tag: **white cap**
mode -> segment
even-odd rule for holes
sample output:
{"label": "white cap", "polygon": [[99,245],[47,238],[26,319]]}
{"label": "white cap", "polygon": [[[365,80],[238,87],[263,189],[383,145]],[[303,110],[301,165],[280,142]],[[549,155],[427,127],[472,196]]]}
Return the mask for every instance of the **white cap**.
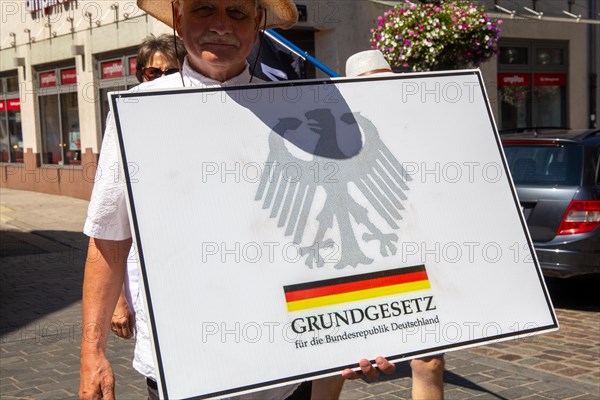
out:
{"label": "white cap", "polygon": [[367,50],[355,54],[348,58],[346,65],[346,76],[351,77],[356,77],[368,72],[392,72],[391,67],[385,59],[383,54],[378,50]]}

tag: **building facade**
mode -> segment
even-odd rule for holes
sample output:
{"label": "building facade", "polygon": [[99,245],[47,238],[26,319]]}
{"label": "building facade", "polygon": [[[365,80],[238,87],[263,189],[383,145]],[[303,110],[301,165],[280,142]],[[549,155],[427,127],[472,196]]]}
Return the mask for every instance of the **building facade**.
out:
{"label": "building facade", "polygon": [[[87,199],[91,195],[108,107],[106,95],[109,91],[126,89],[136,85],[135,70],[137,46],[149,34],[169,33],[170,29],[138,9],[134,0],[14,0],[0,2],[0,161],[1,186],[64,195]],[[597,82],[599,60],[597,50],[600,34],[597,1],[483,1],[493,17],[503,19],[500,55],[481,66],[487,90],[499,129],[539,126],[582,128],[595,126],[598,100]],[[377,17],[398,2],[374,0],[297,0],[301,20],[295,29],[281,33],[331,68],[343,74],[346,59],[353,53],[370,48],[370,28],[375,26]],[[325,76],[318,71],[310,70],[308,75]]]}

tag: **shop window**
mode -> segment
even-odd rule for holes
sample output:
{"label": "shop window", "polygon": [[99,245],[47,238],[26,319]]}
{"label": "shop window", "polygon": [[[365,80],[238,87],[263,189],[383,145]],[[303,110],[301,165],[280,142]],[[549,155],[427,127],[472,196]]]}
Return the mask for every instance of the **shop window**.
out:
{"label": "shop window", "polygon": [[561,48],[535,48],[536,56],[536,66],[561,66],[565,65],[565,49]]}
{"label": "shop window", "polygon": [[567,128],[568,47],[566,42],[530,41],[505,40],[500,47],[500,54],[498,60],[498,93],[500,102],[499,107],[500,114],[499,119],[501,129],[535,128]]}
{"label": "shop window", "polygon": [[67,67],[43,71],[37,74],[37,79],[40,113],[42,140],[42,163],[52,165],[79,165],[81,161],[81,149],[77,92],[77,76],[75,67]]}
{"label": "shop window", "polygon": [[23,138],[21,122],[21,117],[18,75],[16,71],[9,75],[0,76],[0,162],[23,163]]}
{"label": "shop window", "polygon": [[500,48],[499,63],[507,65],[528,65],[528,47],[508,46],[501,46]]}
{"label": "shop window", "polygon": [[135,75],[136,71],[137,58],[135,54],[130,54],[125,56],[112,57],[108,56],[100,58],[97,62],[99,78],[99,90],[100,108],[102,124],[102,133],[104,133],[106,126],[106,119],[110,108],[108,98],[108,93],[114,91],[123,91],[139,84]]}

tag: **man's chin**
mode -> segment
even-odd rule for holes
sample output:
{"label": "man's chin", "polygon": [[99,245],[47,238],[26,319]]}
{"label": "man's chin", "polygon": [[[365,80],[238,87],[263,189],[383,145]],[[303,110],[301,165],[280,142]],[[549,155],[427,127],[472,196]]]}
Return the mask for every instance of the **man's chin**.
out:
{"label": "man's chin", "polygon": [[245,59],[241,60],[241,61],[236,58],[219,56],[213,54],[209,55],[203,52],[202,58],[195,60],[190,60],[192,68],[205,75],[211,77],[212,74],[208,72],[213,72],[217,73],[221,71],[234,71],[238,73],[242,72],[246,65]]}
{"label": "man's chin", "polygon": [[203,62],[216,65],[230,65],[235,62],[235,58],[231,54],[227,54],[227,52],[212,52],[204,51],[201,58]]}

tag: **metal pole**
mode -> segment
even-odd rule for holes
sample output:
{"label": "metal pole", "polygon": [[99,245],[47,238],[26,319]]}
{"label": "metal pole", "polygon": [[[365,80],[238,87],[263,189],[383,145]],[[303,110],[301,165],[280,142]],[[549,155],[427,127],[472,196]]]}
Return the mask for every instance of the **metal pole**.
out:
{"label": "metal pole", "polygon": [[272,39],[276,41],[289,50],[303,59],[311,63],[325,73],[331,77],[340,77],[340,75],[331,69],[309,54],[308,52],[304,51],[272,29],[268,29],[264,31],[264,34],[269,36]]}

